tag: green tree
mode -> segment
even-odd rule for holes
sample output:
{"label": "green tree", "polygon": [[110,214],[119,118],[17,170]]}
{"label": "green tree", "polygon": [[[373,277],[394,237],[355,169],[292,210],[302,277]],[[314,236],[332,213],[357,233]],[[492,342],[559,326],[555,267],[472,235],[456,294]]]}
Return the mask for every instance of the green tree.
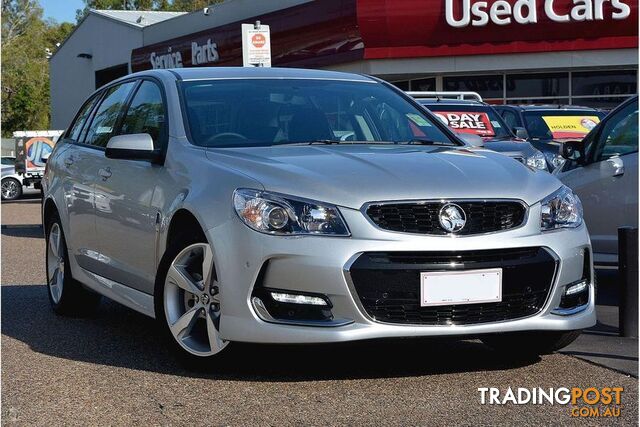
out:
{"label": "green tree", "polygon": [[73,28],[72,24],[65,23],[60,25],[52,21],[43,20],[41,8],[36,0],[2,0],[2,53],[1,60],[2,74],[1,107],[2,119],[2,135],[9,136],[16,130],[48,129],[50,120],[49,109],[49,78],[48,57],[58,44],[65,39]]}

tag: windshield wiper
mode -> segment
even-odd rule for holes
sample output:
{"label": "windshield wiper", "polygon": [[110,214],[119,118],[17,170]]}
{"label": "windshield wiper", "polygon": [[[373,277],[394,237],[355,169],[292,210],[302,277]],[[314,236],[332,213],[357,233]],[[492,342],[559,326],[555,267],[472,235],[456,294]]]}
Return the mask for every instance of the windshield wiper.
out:
{"label": "windshield wiper", "polygon": [[450,146],[454,144],[437,141],[425,138],[413,138],[413,139],[406,141],[398,142],[398,144],[417,145],[441,145]]}
{"label": "windshield wiper", "polygon": [[275,145],[308,145],[321,144],[328,145],[335,144],[339,144],[342,142],[335,140],[323,139],[319,139],[317,140],[313,140],[297,142],[282,142]]}

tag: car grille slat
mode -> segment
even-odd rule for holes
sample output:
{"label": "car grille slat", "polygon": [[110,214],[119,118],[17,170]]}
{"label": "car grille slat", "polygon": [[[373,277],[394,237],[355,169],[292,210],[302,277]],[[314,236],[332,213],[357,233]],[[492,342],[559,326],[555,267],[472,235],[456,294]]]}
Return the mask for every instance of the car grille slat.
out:
{"label": "car grille slat", "polygon": [[[440,210],[449,201],[429,201],[427,202],[408,202],[372,204],[367,207],[366,214],[372,222],[382,229],[399,232],[436,235],[445,235],[450,234],[440,226],[439,219]],[[468,235],[488,233],[512,229],[521,226],[525,220],[526,208],[521,202],[515,201],[453,201],[465,211],[466,225],[456,235]]]}
{"label": "car grille slat", "polygon": [[[536,315],[544,307],[553,283],[556,267],[556,259],[547,251],[541,247],[474,251],[402,252],[370,252],[361,254],[350,267],[349,274],[355,291],[365,312],[374,320],[393,324],[446,325],[458,325],[505,321]],[[503,268],[502,301],[497,303],[466,304],[428,307],[420,307],[420,273],[430,271],[456,271],[486,268]]]}

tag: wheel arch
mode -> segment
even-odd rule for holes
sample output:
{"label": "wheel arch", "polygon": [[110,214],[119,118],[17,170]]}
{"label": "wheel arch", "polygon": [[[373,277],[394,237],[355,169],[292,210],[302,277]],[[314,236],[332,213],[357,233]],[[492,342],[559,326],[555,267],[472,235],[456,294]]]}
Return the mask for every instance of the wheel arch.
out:
{"label": "wheel arch", "polygon": [[42,203],[42,222],[43,228],[46,234],[46,228],[49,218],[54,214],[58,214],[60,217],[60,213],[54,201],[50,196]]}
{"label": "wheel arch", "polygon": [[164,242],[164,247],[161,253],[164,253],[169,246],[186,234],[192,233],[206,239],[206,236],[204,228],[201,224],[196,215],[186,208],[182,207],[174,212],[169,222],[166,233],[166,238]]}

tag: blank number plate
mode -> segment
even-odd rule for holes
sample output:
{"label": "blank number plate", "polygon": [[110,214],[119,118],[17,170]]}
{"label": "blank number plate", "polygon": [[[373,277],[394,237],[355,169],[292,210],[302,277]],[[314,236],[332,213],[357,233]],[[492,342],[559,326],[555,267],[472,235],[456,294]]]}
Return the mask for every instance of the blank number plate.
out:
{"label": "blank number plate", "polygon": [[451,272],[422,272],[420,277],[421,287],[421,306],[453,305],[498,302],[502,301],[502,268],[470,270]]}

